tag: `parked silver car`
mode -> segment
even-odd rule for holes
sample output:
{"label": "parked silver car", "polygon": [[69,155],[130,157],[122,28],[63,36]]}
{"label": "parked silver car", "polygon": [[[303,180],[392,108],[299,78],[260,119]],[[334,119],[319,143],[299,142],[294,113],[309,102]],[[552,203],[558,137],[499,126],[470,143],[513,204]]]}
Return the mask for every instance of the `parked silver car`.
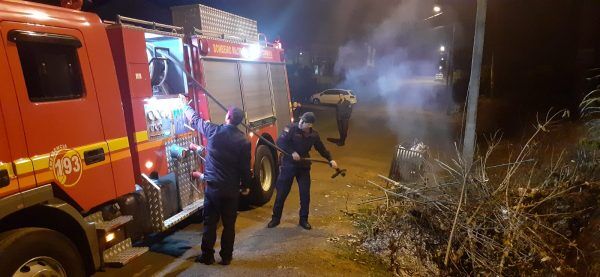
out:
{"label": "parked silver car", "polygon": [[339,89],[328,89],[319,93],[313,94],[310,98],[311,103],[316,104],[337,104],[340,99],[344,98],[348,100],[352,104],[357,104],[357,99],[351,90]]}

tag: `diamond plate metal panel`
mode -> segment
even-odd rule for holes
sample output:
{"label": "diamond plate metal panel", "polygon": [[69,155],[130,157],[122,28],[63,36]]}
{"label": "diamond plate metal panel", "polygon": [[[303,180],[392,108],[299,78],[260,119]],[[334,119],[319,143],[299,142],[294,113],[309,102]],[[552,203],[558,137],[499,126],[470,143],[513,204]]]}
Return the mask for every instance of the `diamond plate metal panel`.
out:
{"label": "diamond plate metal panel", "polygon": [[133,259],[147,252],[150,249],[147,247],[132,247],[132,243],[130,238],[129,238],[104,251],[103,256],[105,264],[116,265],[124,265]]}
{"label": "diamond plate metal panel", "polygon": [[92,214],[84,218],[85,221],[89,223],[98,223],[103,222],[103,219],[102,212],[100,211],[97,212]]}
{"label": "diamond plate metal panel", "polygon": [[[151,179],[147,175],[142,175],[143,179],[142,186],[147,198],[153,231],[158,232],[164,231],[176,223],[186,218],[197,209],[202,206],[204,195],[200,191],[196,182],[192,177],[192,172],[199,168],[198,158],[196,153],[190,151],[185,157],[178,159],[173,158],[167,154],[168,172],[174,172],[177,180],[178,195],[181,211],[168,219],[165,219],[164,214],[163,201],[160,187]],[[166,153],[170,153],[169,148],[173,145],[177,145],[185,149],[187,149],[191,143],[198,144],[198,140],[194,133],[190,132],[176,136],[165,141]]]}
{"label": "diamond plate metal panel", "polygon": [[[174,159],[169,155],[167,155],[168,168],[169,172],[175,172],[177,180],[177,184],[179,192],[179,199],[182,207],[179,207],[182,209],[203,198],[203,195],[199,192],[196,181],[192,177],[192,172],[199,169],[198,158],[195,153],[191,152],[183,158],[179,159]],[[175,144],[186,149],[188,148],[191,143],[198,144],[198,140],[194,133],[186,133],[166,141],[164,146],[168,148]]]}
{"label": "diamond plate metal panel", "polygon": [[95,226],[97,230],[103,230],[106,232],[113,230],[129,222],[133,219],[133,216],[129,215],[124,215],[126,216],[120,216],[112,220],[108,221],[106,221],[96,222]]}
{"label": "diamond plate metal panel", "polygon": [[149,177],[144,174],[142,174],[143,179],[142,183],[142,187],[145,193],[147,198],[152,225],[153,231],[160,232],[165,230],[164,223],[164,217],[161,192],[159,186],[155,184]]}
{"label": "diamond plate metal panel", "polygon": [[167,219],[164,224],[165,228],[169,228],[185,219],[203,207],[204,203],[203,199],[195,202],[185,207],[182,211],[175,215]]}
{"label": "diamond plate metal panel", "polygon": [[198,5],[177,6],[171,8],[173,21],[175,25],[184,26],[187,33],[192,33],[194,27],[202,31],[203,35],[215,37],[231,37],[248,42],[258,42],[258,30],[256,21],[210,7],[198,4]]}

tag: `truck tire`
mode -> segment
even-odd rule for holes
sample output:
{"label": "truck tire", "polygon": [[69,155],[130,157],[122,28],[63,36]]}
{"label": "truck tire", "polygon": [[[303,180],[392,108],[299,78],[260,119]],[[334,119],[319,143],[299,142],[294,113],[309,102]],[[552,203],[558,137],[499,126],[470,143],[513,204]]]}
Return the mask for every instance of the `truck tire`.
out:
{"label": "truck tire", "polygon": [[313,100],[313,104],[317,105],[320,104],[320,100],[318,98],[314,98]]}
{"label": "truck tire", "polygon": [[250,192],[250,202],[254,205],[262,205],[266,203],[271,199],[274,190],[277,173],[277,167],[273,155],[268,146],[264,145],[259,145],[256,150],[254,166],[254,175],[255,179]]}
{"label": "truck tire", "polygon": [[11,230],[0,234],[0,253],[4,253],[0,261],[0,276],[11,276],[19,274],[26,276],[86,276],[83,260],[76,247],[66,236],[53,230],[42,228],[22,228]]}

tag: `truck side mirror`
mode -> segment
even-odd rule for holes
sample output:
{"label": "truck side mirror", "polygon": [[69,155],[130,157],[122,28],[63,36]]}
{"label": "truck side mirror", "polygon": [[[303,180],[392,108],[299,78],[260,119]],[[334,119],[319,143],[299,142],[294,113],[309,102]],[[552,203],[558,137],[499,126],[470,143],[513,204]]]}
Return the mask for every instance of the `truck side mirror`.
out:
{"label": "truck side mirror", "polygon": [[169,59],[162,57],[156,57],[152,58],[149,62],[149,65],[153,63],[158,60],[161,61],[166,61]]}

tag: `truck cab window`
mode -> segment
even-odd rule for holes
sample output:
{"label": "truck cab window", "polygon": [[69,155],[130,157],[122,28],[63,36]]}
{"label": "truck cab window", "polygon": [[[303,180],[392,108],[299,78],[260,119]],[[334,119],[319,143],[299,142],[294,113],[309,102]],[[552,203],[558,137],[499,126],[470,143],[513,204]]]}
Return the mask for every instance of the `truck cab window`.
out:
{"label": "truck cab window", "polygon": [[9,32],[9,40],[14,41],[16,43],[24,77],[29,98],[33,102],[45,102],[81,98],[84,94],[84,88],[80,64],[77,52],[77,48],[82,45],[76,38],[67,36],[16,31]]}

